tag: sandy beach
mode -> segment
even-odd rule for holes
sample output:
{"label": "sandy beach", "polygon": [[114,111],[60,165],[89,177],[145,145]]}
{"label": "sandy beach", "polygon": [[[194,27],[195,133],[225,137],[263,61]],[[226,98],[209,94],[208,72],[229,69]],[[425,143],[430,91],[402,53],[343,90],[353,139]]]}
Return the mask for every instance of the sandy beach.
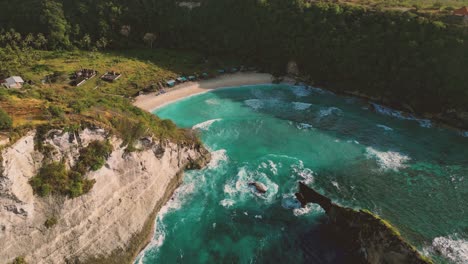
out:
{"label": "sandy beach", "polygon": [[175,87],[166,89],[167,93],[157,96],[153,93],[142,95],[135,98],[134,105],[147,111],[153,111],[156,109],[184,98],[198,94],[221,88],[249,85],[266,84],[272,82],[272,77],[270,74],[262,73],[237,73],[233,74],[227,74],[211,79],[194,82],[189,82],[178,85]]}

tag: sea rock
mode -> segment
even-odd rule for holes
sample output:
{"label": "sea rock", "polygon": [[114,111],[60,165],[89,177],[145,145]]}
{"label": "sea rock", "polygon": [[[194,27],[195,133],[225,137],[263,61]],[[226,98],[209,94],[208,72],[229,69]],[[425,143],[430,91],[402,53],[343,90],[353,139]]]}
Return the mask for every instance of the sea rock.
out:
{"label": "sea rock", "polygon": [[390,264],[409,263],[422,264],[433,263],[430,259],[421,255],[415,248],[405,241],[398,231],[386,221],[366,210],[355,210],[350,208],[342,207],[332,202],[329,198],[322,195],[309,187],[303,183],[299,183],[299,192],[295,195],[304,207],[308,203],[315,203],[320,205],[325,211],[331,225],[331,229],[337,241],[345,248],[349,249],[350,255],[361,263],[386,263]]}
{"label": "sea rock", "polygon": [[257,192],[262,194],[266,193],[268,189],[263,183],[257,182],[249,182],[248,185],[254,187]]}

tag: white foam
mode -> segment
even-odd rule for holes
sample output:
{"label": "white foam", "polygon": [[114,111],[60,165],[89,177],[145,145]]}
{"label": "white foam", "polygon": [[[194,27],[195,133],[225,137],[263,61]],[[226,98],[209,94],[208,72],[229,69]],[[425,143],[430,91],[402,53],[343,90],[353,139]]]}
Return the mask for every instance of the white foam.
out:
{"label": "white foam", "polygon": [[227,154],[226,156],[226,151],[225,149],[221,149],[216,151],[211,152],[211,159],[207,167],[211,169],[214,168],[218,167],[222,161],[227,161],[228,159]]}
{"label": "white foam", "polygon": [[377,124],[376,126],[385,130],[386,131],[393,131],[393,129],[392,128],[381,124]]}
{"label": "white foam", "polygon": [[296,110],[301,111],[309,109],[309,108],[313,105],[309,103],[297,102],[293,102],[292,105],[293,103],[293,108]]}
{"label": "white foam", "polygon": [[438,237],[433,240],[432,245],[435,251],[457,264],[463,264],[468,263],[468,241],[464,239],[457,239],[452,236],[447,237]]}
{"label": "white foam", "polygon": [[268,159],[268,163],[270,167],[270,171],[275,175],[279,174],[278,173],[278,169],[277,166],[273,161],[269,160]]}
{"label": "white foam", "polygon": [[307,168],[304,168],[304,165],[302,161],[299,161],[299,163],[297,166],[296,164],[292,165],[293,172],[302,179],[303,182],[307,185],[311,185],[314,181],[314,173],[311,169]]}
{"label": "white foam", "polygon": [[311,124],[303,123],[299,123],[297,124],[296,125],[297,129],[302,130],[306,130],[313,129],[313,126]]}
{"label": "white foam", "polygon": [[231,199],[225,199],[220,201],[220,205],[221,205],[226,208],[228,208],[234,205],[235,203],[235,201]]}
{"label": "white foam", "polygon": [[296,216],[301,216],[309,214],[313,212],[319,213],[323,213],[324,211],[318,204],[314,204],[310,203],[304,207],[296,209],[293,209],[293,214]]}
{"label": "white foam", "polygon": [[342,110],[336,107],[326,107],[319,110],[319,118],[323,118],[332,115],[341,115],[342,111]]}
{"label": "white foam", "polygon": [[303,86],[292,86],[291,89],[294,94],[298,97],[304,97],[309,96],[312,92],[313,91],[309,88],[311,87]]}
{"label": "white foam", "polygon": [[203,130],[207,131],[213,123],[223,120],[221,119],[213,119],[211,120],[210,120],[197,124],[196,125],[192,127],[192,129],[196,129]]}
{"label": "white foam", "polygon": [[[227,196],[228,199],[232,199],[236,201],[244,201],[252,198],[252,194],[255,196],[268,202],[272,202],[279,189],[278,185],[268,178],[266,174],[257,170],[251,171],[245,167],[241,167],[238,172],[235,178],[226,183],[224,187],[224,192]],[[252,182],[257,182],[262,184],[266,186],[267,191],[264,193],[259,193],[253,188],[248,184]]]}
{"label": "white foam", "polygon": [[212,98],[213,99],[209,99],[205,100],[205,103],[211,105],[220,105],[220,104],[219,100]]}
{"label": "white foam", "polygon": [[392,151],[382,152],[375,149],[371,147],[367,147],[366,149],[367,157],[376,159],[379,166],[382,170],[390,170],[397,171],[402,168],[406,168],[407,166],[405,163],[412,159],[409,159],[411,158],[407,156],[398,152]]}
{"label": "white foam", "polygon": [[339,190],[340,190],[340,188],[338,182],[334,181],[331,181],[332,185]]}
{"label": "white foam", "polygon": [[404,113],[404,112],[396,110],[383,106],[373,103],[371,103],[377,113],[394,117],[403,120],[410,120],[417,121],[420,125],[420,126],[425,128],[429,128],[433,125],[429,119],[421,119],[417,118],[413,115]]}
{"label": "white foam", "polygon": [[257,99],[247,99],[249,100],[245,100],[244,103],[251,108],[255,110],[257,110],[263,108],[263,102],[261,100]]}

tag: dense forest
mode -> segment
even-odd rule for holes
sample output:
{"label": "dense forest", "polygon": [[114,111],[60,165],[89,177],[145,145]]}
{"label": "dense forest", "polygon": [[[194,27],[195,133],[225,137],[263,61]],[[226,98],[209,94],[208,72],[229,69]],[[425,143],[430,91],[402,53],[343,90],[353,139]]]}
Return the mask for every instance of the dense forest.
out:
{"label": "dense forest", "polygon": [[86,50],[113,49],[126,49],[140,47],[151,47],[196,50],[208,56],[234,56],[275,74],[283,74],[288,61],[296,60],[303,76],[307,76],[313,83],[339,91],[356,91],[372,96],[380,96],[421,113],[436,113],[450,111],[454,109],[468,111],[468,31],[461,18],[459,23],[448,23],[443,17],[436,15],[423,15],[416,12],[371,9],[365,6],[328,3],[306,3],[302,0],[203,0],[200,7],[190,8],[182,7],[174,0],[26,0],[18,1],[0,0],[0,8],[3,12],[0,18],[0,43],[4,48],[0,50],[1,70],[4,76],[10,67],[7,61],[14,61],[14,55],[28,49],[56,50],[77,48]]}

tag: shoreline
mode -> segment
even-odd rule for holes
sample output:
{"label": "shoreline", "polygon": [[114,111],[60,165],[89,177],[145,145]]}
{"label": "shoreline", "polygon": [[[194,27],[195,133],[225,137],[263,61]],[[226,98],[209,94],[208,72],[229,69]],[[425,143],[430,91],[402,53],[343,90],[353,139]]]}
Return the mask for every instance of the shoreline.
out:
{"label": "shoreline", "polygon": [[149,112],[152,112],[157,109],[185,98],[223,88],[244,86],[249,85],[253,85],[268,84],[272,83],[273,77],[271,74],[250,72],[252,73],[239,73],[227,74],[210,79],[184,83],[178,85],[173,88],[167,88],[165,94],[157,95],[156,97],[155,92],[137,96],[134,100],[133,105]]}

